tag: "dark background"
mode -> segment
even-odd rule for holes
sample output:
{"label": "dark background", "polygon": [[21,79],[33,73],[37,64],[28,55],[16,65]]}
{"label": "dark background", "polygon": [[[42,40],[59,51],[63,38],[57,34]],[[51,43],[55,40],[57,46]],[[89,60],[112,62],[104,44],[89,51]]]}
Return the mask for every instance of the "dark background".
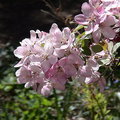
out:
{"label": "dark background", "polygon": [[[33,29],[34,30],[38,30],[36,29],[42,30],[47,32],[50,28],[51,24],[55,22],[56,23],[58,24],[61,29],[64,26],[69,26],[69,21],[72,20],[73,20],[74,15],[80,13],[80,7],[83,2],[88,1],[86,0],[0,0],[0,43],[5,43],[10,42],[14,47],[17,43],[18,46],[18,42],[27,37],[29,37],[29,31]],[[51,9],[49,5],[51,5],[52,8]]]}

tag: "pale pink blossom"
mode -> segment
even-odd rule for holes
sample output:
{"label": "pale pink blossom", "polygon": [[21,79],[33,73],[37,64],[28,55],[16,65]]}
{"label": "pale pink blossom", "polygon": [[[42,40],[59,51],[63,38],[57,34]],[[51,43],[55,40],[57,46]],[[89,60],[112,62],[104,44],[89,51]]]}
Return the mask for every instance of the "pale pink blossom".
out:
{"label": "pale pink blossom", "polygon": [[77,75],[78,69],[81,65],[82,67],[84,63],[80,55],[81,53],[77,49],[74,42],[75,38],[74,34],[72,33],[68,27],[64,28],[62,31],[58,28],[57,24],[54,23],[51,27],[49,33],[47,33],[37,30],[36,32],[32,30],[31,32],[30,30],[30,38],[24,39],[21,43],[20,41],[21,46],[18,47],[14,52],[15,56],[21,59],[20,62],[14,67],[20,67],[16,74],[18,82],[19,83],[25,83],[25,87],[33,87],[33,89],[37,92],[46,96],[48,96],[52,90],[54,88],[60,90],[64,90],[66,82],[68,82],[69,78],[74,77]]}
{"label": "pale pink blossom", "polygon": [[118,30],[115,29],[115,27],[119,26],[119,22],[120,14],[119,15],[120,8],[120,4],[119,0],[114,0],[116,1],[110,0],[103,0],[105,1],[97,0],[89,0],[89,3],[85,2],[86,3],[83,3],[81,10],[83,14],[76,15],[74,19],[75,19],[75,22],[82,25],[87,26],[87,28],[85,28],[85,31],[86,35],[91,34],[93,34],[92,35],[94,42],[98,43],[101,39],[108,39],[112,40],[114,39],[116,34]]}

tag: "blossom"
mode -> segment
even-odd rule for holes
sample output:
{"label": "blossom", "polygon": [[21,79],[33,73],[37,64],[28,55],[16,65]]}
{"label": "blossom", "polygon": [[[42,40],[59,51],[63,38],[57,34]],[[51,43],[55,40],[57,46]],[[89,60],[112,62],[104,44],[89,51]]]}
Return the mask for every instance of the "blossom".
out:
{"label": "blossom", "polygon": [[[115,38],[117,31],[114,27],[116,26],[117,28],[117,23],[119,26],[119,17],[120,5],[118,1],[117,0],[113,1],[112,0],[106,1],[107,0],[102,1],[98,0],[89,0],[89,3],[85,2],[86,3],[83,3],[81,10],[83,14],[76,15],[74,19],[75,19],[75,22],[82,25],[87,26],[87,28],[85,28],[85,31],[86,35],[91,34],[93,34],[92,35],[94,42],[98,43],[102,38],[107,39],[113,40]],[[117,16],[118,18],[115,17]]]}
{"label": "blossom", "polygon": [[106,17],[104,13],[104,8],[101,6],[96,6],[96,7],[94,6],[98,3],[95,1],[94,2],[91,0],[90,3],[90,4],[86,2],[82,4],[81,12],[82,10],[83,14],[76,15],[74,19],[75,19],[75,20],[78,24],[87,25],[86,34],[90,34],[91,33],[96,29],[96,25],[97,25],[99,20],[100,23],[104,21],[105,17]]}
{"label": "blossom", "polygon": [[34,90],[39,93],[43,95],[48,96],[51,92],[53,88],[60,90],[64,90],[65,88],[65,84],[68,82],[69,78],[77,76],[78,72],[78,68],[84,64],[80,54],[81,54],[77,47],[76,47],[74,42],[75,38],[74,34],[72,33],[68,27],[64,28],[62,31],[58,28],[57,24],[53,23],[51,27],[49,33],[47,33],[38,30],[36,31],[31,30],[30,33],[30,38],[27,38],[20,42],[21,46],[17,47],[17,48],[14,52],[15,56],[22,60],[14,67],[20,67],[16,73],[17,79],[19,84],[25,83],[25,87],[33,87]]}
{"label": "blossom", "polygon": [[113,16],[107,16],[105,21],[100,24],[99,25],[95,32],[92,33],[93,37],[93,40],[94,38],[95,42],[99,42],[99,41],[101,37],[102,34],[105,38],[110,39],[114,39],[114,38],[116,34],[112,27],[110,26],[115,25],[116,21],[116,18]]}

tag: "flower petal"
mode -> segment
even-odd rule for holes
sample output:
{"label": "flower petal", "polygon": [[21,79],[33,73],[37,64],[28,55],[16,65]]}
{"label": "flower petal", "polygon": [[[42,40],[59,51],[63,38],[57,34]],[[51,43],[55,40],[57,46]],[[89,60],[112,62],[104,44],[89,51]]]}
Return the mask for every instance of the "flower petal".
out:
{"label": "flower petal", "polygon": [[91,5],[86,2],[85,1],[82,5],[82,8],[81,8],[84,15],[88,17],[90,17],[93,12],[93,10],[91,6],[89,6]]}
{"label": "flower petal", "polygon": [[91,24],[90,22],[88,26],[85,30],[85,34],[89,34],[93,32],[94,28],[93,30],[93,23],[91,21]]}
{"label": "flower petal", "polygon": [[101,34],[100,29],[92,33],[93,39],[96,43],[99,43],[101,36]]}
{"label": "flower petal", "polygon": [[107,17],[103,23],[101,24],[104,26],[109,26],[113,25],[117,22],[115,17],[113,16],[109,16],[111,15],[107,16]]}
{"label": "flower petal", "polygon": [[82,25],[87,25],[89,22],[86,21],[86,17],[82,14],[78,14],[80,15],[76,15],[74,18],[75,22]]}
{"label": "flower petal", "polygon": [[114,30],[110,27],[103,27],[101,30],[101,31],[104,36],[105,37],[111,39],[113,39],[114,38],[116,34]]}

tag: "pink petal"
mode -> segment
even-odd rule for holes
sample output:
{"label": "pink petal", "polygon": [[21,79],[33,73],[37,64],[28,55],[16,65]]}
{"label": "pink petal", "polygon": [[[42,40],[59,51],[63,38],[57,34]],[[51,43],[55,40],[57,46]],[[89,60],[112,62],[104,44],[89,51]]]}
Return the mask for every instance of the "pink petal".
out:
{"label": "pink petal", "polygon": [[93,12],[92,7],[90,6],[91,5],[86,2],[83,3],[81,8],[84,15],[88,17],[90,17]]}
{"label": "pink petal", "polygon": [[22,58],[28,55],[29,55],[29,49],[28,51],[27,47],[24,47],[20,46],[19,48],[18,46],[16,50],[14,50],[14,55],[19,58]]}
{"label": "pink petal", "polygon": [[84,66],[81,68],[79,68],[80,74],[81,76],[86,77],[90,77],[92,74],[92,69],[90,67]]}
{"label": "pink petal", "polygon": [[66,81],[67,81],[66,76],[63,72],[57,72],[57,73],[53,78],[52,76],[51,81],[53,85],[53,87],[59,90],[64,90],[65,89],[65,85]]}
{"label": "pink petal", "polygon": [[30,34],[31,35],[30,38],[32,41],[36,41],[36,33],[33,29],[32,31],[31,29]]}
{"label": "pink petal", "polygon": [[85,33],[88,34],[92,33],[94,29],[93,30],[94,27],[92,22],[91,21],[85,30]]}
{"label": "pink petal", "polygon": [[73,43],[75,39],[75,34],[73,33],[71,33],[70,37],[69,35],[68,46],[70,47]]}
{"label": "pink petal", "polygon": [[23,64],[24,59],[22,59],[13,67],[21,67]]}
{"label": "pink petal", "polygon": [[53,55],[57,56],[59,58],[63,57],[65,53],[65,50],[64,49],[56,48],[55,47]]}
{"label": "pink petal", "polygon": [[70,54],[68,57],[68,62],[71,64],[78,64],[83,65],[84,63],[82,59],[81,60],[80,56],[74,54]]}
{"label": "pink petal", "polygon": [[52,43],[47,41],[44,46],[45,53],[49,54],[50,56],[53,52],[53,47]]}
{"label": "pink petal", "polygon": [[28,82],[25,84],[25,88],[28,88],[34,85],[34,82]]}
{"label": "pink petal", "polygon": [[76,15],[74,18],[75,22],[82,25],[87,25],[89,22],[86,21],[86,17],[82,14],[78,14],[80,15]]}
{"label": "pink petal", "polygon": [[104,36],[105,37],[111,39],[113,39],[114,38],[116,34],[114,30],[110,27],[103,27],[101,30],[101,31]]}
{"label": "pink petal", "polygon": [[67,27],[65,28],[64,28],[62,32],[63,36],[66,40],[70,38],[69,37],[71,33],[70,29]]}
{"label": "pink petal", "polygon": [[62,33],[58,27],[59,26],[55,23],[53,23],[50,30],[50,34],[51,34],[59,41],[60,41],[62,37]]}
{"label": "pink petal", "polygon": [[99,28],[98,30],[92,33],[93,39],[96,43],[99,43],[101,36],[101,32]]}
{"label": "pink petal", "polygon": [[52,65],[50,69],[45,73],[45,75],[47,79],[52,77],[57,73],[59,69],[59,66],[58,61],[57,63]]}
{"label": "pink petal", "polygon": [[43,86],[41,90],[41,94],[45,96],[46,96],[50,95],[52,88],[53,87],[49,84],[47,84]]}
{"label": "pink petal", "polygon": [[116,24],[116,22],[117,22],[115,17],[113,16],[109,16],[111,15],[107,16],[106,20],[102,23],[102,25],[107,27],[108,25],[108,27],[112,25]]}
{"label": "pink petal", "polygon": [[92,77],[88,77],[85,79],[85,83],[88,84],[98,81],[99,77],[100,76],[94,75],[90,76]]}
{"label": "pink petal", "polygon": [[29,68],[31,71],[37,73],[35,72],[39,73],[41,71],[40,64],[39,62],[31,62],[29,66]]}
{"label": "pink petal", "polygon": [[41,64],[42,70],[45,72],[49,71],[48,70],[51,66],[48,60],[44,60]]}
{"label": "pink petal", "polygon": [[66,57],[64,57],[58,61],[59,65],[59,66],[64,67],[67,63],[67,59],[69,58]]}
{"label": "pink petal", "polygon": [[87,65],[91,67],[96,67],[98,64],[96,60],[92,57],[92,58],[89,59]]}
{"label": "pink petal", "polygon": [[100,4],[100,0],[89,0],[89,3],[94,6],[98,4],[99,2]]}
{"label": "pink petal", "polygon": [[48,57],[48,59],[51,65],[52,63],[52,65],[55,64],[58,60],[58,58],[56,56],[52,55]]}
{"label": "pink petal", "polygon": [[98,30],[99,28],[99,24],[95,23],[94,22],[93,28],[94,32]]}
{"label": "pink petal", "polygon": [[21,67],[20,69],[16,71],[16,76],[18,77],[17,81],[19,82],[17,83],[25,83],[29,81],[30,81],[31,77],[32,79],[31,72],[25,67]]}
{"label": "pink petal", "polygon": [[77,74],[77,71],[74,65],[70,64],[68,64],[62,67],[62,68],[65,74],[72,77],[73,76]]}

